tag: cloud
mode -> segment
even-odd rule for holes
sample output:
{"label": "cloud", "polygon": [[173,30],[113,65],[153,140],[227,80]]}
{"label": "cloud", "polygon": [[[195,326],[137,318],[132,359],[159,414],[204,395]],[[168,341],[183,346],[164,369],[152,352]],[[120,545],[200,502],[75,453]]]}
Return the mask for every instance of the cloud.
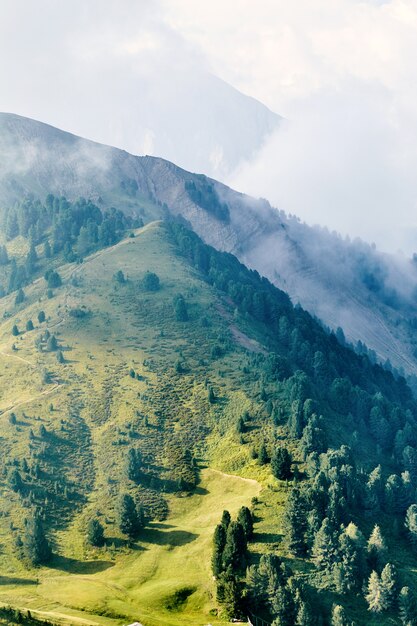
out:
{"label": "cloud", "polygon": [[212,70],[245,92],[254,95],[287,118],[287,123],[270,139],[256,158],[242,166],[226,181],[243,191],[267,198],[284,210],[295,213],[310,223],[321,223],[339,231],[373,240],[384,249],[395,250],[400,247],[410,253],[416,249],[415,236],[417,232],[417,187],[414,174],[417,170],[417,69],[415,63],[417,52],[417,5],[415,0],[359,1],[345,0],[322,0],[291,3],[281,0],[264,0],[255,4],[249,0],[211,1],[203,20],[199,14],[198,3],[191,4],[188,0],[166,0],[165,5],[170,23],[185,37],[204,50]]}
{"label": "cloud", "polygon": [[[50,0],[3,0],[0,27],[0,108],[36,118],[88,137],[139,153],[151,150],[194,170],[204,169],[221,177],[226,172],[225,161],[236,163],[244,155],[247,161],[227,180],[238,188],[269,199],[283,209],[299,214],[303,219],[374,240],[384,248],[414,250],[416,203],[417,88],[417,5],[415,0],[299,0],[293,3],[286,0],[213,0],[209,3],[181,0],[79,0],[67,3]],[[209,71],[268,106],[288,119],[283,131],[274,135],[257,155],[247,159],[272,127],[267,115],[256,109],[246,112],[246,103],[209,75]]]}

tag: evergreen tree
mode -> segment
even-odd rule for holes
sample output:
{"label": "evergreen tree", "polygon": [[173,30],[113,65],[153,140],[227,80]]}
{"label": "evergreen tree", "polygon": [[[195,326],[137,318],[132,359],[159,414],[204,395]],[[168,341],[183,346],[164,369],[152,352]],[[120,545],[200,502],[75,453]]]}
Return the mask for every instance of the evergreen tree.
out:
{"label": "evergreen tree", "polygon": [[332,611],[331,622],[331,626],[351,626],[346,616],[343,606],[339,605],[334,605]]}
{"label": "evergreen tree", "polygon": [[10,471],[10,472],[8,476],[8,484],[11,489],[15,492],[20,492],[23,488],[24,484],[21,477],[19,471],[15,468]]}
{"label": "evergreen tree", "polygon": [[216,398],[213,387],[209,385],[208,390],[208,399],[211,404],[215,403],[216,399]]}
{"label": "evergreen tree", "polygon": [[51,258],[52,254],[51,248],[50,244],[48,240],[46,240],[44,246],[44,255],[47,259]]}
{"label": "evergreen tree", "polygon": [[253,534],[253,519],[252,514],[248,507],[244,506],[239,510],[237,518],[237,522],[240,523],[244,531],[247,540],[250,540]]}
{"label": "evergreen tree", "polygon": [[405,522],[405,527],[407,528],[408,534],[409,539],[412,545],[416,550],[417,546],[417,504],[412,504],[408,509],[406,513]]}
{"label": "evergreen tree", "polygon": [[399,614],[402,626],[417,626],[417,604],[416,599],[413,593],[409,587],[403,587],[400,592],[398,599],[399,609]]}
{"label": "evergreen tree", "polygon": [[48,288],[51,289],[57,288],[61,286],[62,285],[62,281],[61,277],[57,271],[53,270],[48,270],[45,274],[45,279],[47,282]]}
{"label": "evergreen tree", "polygon": [[174,305],[175,317],[177,321],[181,321],[184,322],[189,320],[186,303],[182,295],[178,295],[174,300]]}
{"label": "evergreen tree", "polygon": [[283,585],[277,587],[272,602],[272,608],[275,618],[271,626],[294,626],[296,619],[296,614],[297,610],[294,601],[293,597],[288,587]]}
{"label": "evergreen tree", "polygon": [[239,618],[241,615],[242,591],[242,587],[237,577],[230,567],[226,571],[222,572],[217,582],[217,600],[221,606],[224,617],[228,620]]}
{"label": "evergreen tree", "polygon": [[47,338],[46,348],[48,352],[54,351],[57,350],[58,344],[57,340],[55,336],[56,335],[50,335],[48,339]]}
{"label": "evergreen tree", "polygon": [[290,493],[284,515],[284,522],[289,551],[295,556],[300,557],[305,555],[307,547],[306,543],[307,517],[306,506],[305,501],[298,488],[294,488]]}
{"label": "evergreen tree", "polygon": [[115,281],[119,283],[120,284],[124,284],[126,281],[124,274],[122,270],[118,270],[115,274],[114,277]]}
{"label": "evergreen tree", "polygon": [[89,544],[93,546],[100,547],[104,545],[104,529],[102,525],[98,519],[94,518],[89,521],[87,528],[87,540]]}
{"label": "evergreen tree", "polygon": [[34,327],[32,320],[28,320],[26,324],[26,331],[31,331],[35,328]]}
{"label": "evergreen tree", "polygon": [[61,350],[58,350],[56,354],[56,356],[58,363],[63,364],[65,361],[65,359],[63,354]]}
{"label": "evergreen tree", "polygon": [[337,541],[333,528],[328,518],[325,518],[314,540],[312,551],[313,561],[318,569],[330,572],[332,569],[337,557],[337,552],[338,548]]}
{"label": "evergreen tree", "polygon": [[230,567],[232,571],[236,573],[244,570],[246,563],[247,544],[244,530],[240,523],[232,521],[227,528],[225,548],[223,554],[223,569],[226,570]]}
{"label": "evergreen tree", "polygon": [[15,298],[15,304],[16,306],[20,304],[25,301],[25,296],[24,292],[22,288],[19,288],[19,289]]}
{"label": "evergreen tree", "polygon": [[368,558],[371,568],[381,570],[385,564],[386,546],[385,541],[383,537],[379,526],[375,525],[367,544]]}
{"label": "evergreen tree", "polygon": [[118,511],[118,524],[120,531],[131,539],[133,539],[137,537],[143,525],[139,515],[133,498],[128,494],[123,494],[120,499]]}
{"label": "evergreen tree", "polygon": [[27,521],[23,541],[23,547],[26,558],[34,565],[46,564],[50,559],[52,555],[51,549],[45,534],[39,514],[35,514]]}
{"label": "evergreen tree", "polygon": [[386,604],[388,608],[392,606],[394,602],[396,595],[397,580],[396,571],[394,565],[388,563],[383,569],[381,575],[380,582],[382,591],[386,600]]}
{"label": "evergreen tree", "polygon": [[226,530],[224,524],[218,524],[215,529],[213,540],[212,566],[212,570],[215,577],[218,577],[223,570],[223,554],[226,542]]}
{"label": "evergreen tree", "polygon": [[[158,276],[154,272],[147,271],[142,281],[141,286],[144,291],[158,291],[160,288],[160,280]],[[179,321],[185,321],[184,319]]]}
{"label": "evergreen tree", "polygon": [[42,309],[38,314],[38,322],[40,323],[42,323],[46,320],[45,313]]}
{"label": "evergreen tree", "polygon": [[12,334],[13,336],[17,336],[19,335],[19,331],[18,328],[16,324],[14,324],[12,328]]}
{"label": "evergreen tree", "polygon": [[264,442],[262,442],[259,449],[258,456],[258,461],[259,465],[263,465],[267,464],[269,459],[266,447]]}
{"label": "evergreen tree", "polygon": [[237,421],[236,428],[237,433],[242,434],[246,431],[245,422],[242,416],[240,416]]}
{"label": "evergreen tree", "polygon": [[231,521],[231,516],[228,510],[224,510],[222,514],[221,523],[224,527],[226,531]]}
{"label": "evergreen tree", "polygon": [[284,447],[277,447],[272,455],[271,464],[271,469],[274,476],[279,479],[284,480],[291,478],[291,470],[292,458],[288,450]]}
{"label": "evergreen tree", "polygon": [[380,579],[376,571],[372,571],[369,578],[368,582],[367,593],[365,598],[368,604],[368,610],[375,613],[381,613],[387,609],[389,605],[387,601],[387,597],[381,584]]}
{"label": "evergreen tree", "polygon": [[127,476],[130,480],[134,481],[138,481],[140,474],[142,465],[142,461],[140,451],[136,449],[132,448],[128,450],[127,467]]}
{"label": "evergreen tree", "polygon": [[0,265],[6,265],[9,263],[9,259],[7,249],[5,245],[1,245],[0,248]]}

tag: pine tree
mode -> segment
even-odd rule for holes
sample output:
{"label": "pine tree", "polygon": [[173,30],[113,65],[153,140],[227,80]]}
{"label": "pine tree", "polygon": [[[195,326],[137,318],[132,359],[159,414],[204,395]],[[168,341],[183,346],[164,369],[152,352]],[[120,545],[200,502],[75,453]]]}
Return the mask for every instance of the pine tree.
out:
{"label": "pine tree", "polygon": [[393,604],[396,596],[397,578],[396,571],[394,565],[388,563],[383,569],[381,575],[380,581],[382,590],[385,598],[387,607],[391,607]]}
{"label": "pine tree", "polygon": [[208,397],[209,403],[213,404],[216,400],[216,398],[213,387],[209,385],[208,390]]}
{"label": "pine tree", "polygon": [[5,245],[1,245],[3,246],[0,246],[0,265],[7,265],[9,262],[8,254],[7,249]]}
{"label": "pine tree", "polygon": [[56,335],[50,335],[47,341],[46,346],[47,351],[49,352],[57,350],[58,344],[57,340],[55,336]]}
{"label": "pine tree", "polygon": [[409,539],[412,545],[416,550],[417,546],[417,504],[412,504],[408,509],[406,513],[405,522],[405,527],[407,528],[408,534]]}
{"label": "pine tree", "polygon": [[376,571],[372,571],[369,578],[368,583],[367,593],[365,598],[368,604],[368,610],[377,613],[381,613],[388,608],[388,604],[386,594],[383,588],[379,577]]}
{"label": "pine tree", "polygon": [[337,540],[332,526],[328,518],[325,518],[314,540],[312,551],[313,561],[318,569],[326,571],[331,571],[336,560],[337,556]]}
{"label": "pine tree", "polygon": [[224,510],[222,514],[221,523],[224,527],[226,531],[231,521],[231,516],[229,512],[230,511]]}
{"label": "pine tree", "polygon": [[238,513],[237,520],[241,525],[244,531],[247,540],[249,541],[253,534],[253,517],[251,512],[247,506],[242,506]]}
{"label": "pine tree", "polygon": [[137,537],[141,529],[142,525],[134,500],[129,494],[123,494],[120,499],[118,511],[118,524],[120,531],[131,539],[133,539]]}
{"label": "pine tree", "polygon": [[65,359],[63,354],[61,350],[58,350],[56,354],[56,356],[58,363],[63,364],[65,361]]}
{"label": "pine tree", "polygon": [[237,421],[236,426],[236,430],[238,434],[240,434],[244,433],[246,429],[245,424],[245,422],[242,416],[240,416]]}
{"label": "pine tree", "polygon": [[292,458],[286,447],[278,447],[274,452],[272,456],[271,463],[271,469],[274,476],[279,479],[284,480],[291,478],[291,470]]}
{"label": "pine tree", "polygon": [[104,545],[104,529],[100,521],[94,518],[89,521],[87,528],[87,540],[89,544],[93,546],[100,547]]}
{"label": "pine tree", "polygon": [[128,450],[127,467],[127,476],[130,480],[134,481],[138,481],[140,474],[142,463],[140,451],[136,449],[132,448]]}
{"label": "pine tree", "polygon": [[18,328],[16,324],[14,324],[12,328],[12,334],[13,336],[17,336],[19,335],[19,331]]}
{"label": "pine tree", "polygon": [[40,323],[42,323],[46,320],[45,313],[42,309],[38,314],[38,322]]}
{"label": "pine tree", "polygon": [[118,270],[114,275],[114,280],[120,284],[124,284],[126,281],[124,274],[122,270]]}
{"label": "pine tree", "polygon": [[214,576],[218,577],[223,570],[223,554],[226,542],[226,530],[223,524],[218,524],[215,529],[213,540],[212,567],[212,569]]}
{"label": "pine tree", "polygon": [[44,255],[47,259],[51,258],[52,254],[51,248],[50,244],[48,240],[46,240],[44,246]]}
{"label": "pine tree", "polygon": [[32,320],[29,319],[26,324],[26,331],[31,331],[35,328],[34,327]]}
{"label": "pine tree", "polygon": [[20,304],[25,301],[25,296],[24,292],[22,288],[19,288],[19,289],[15,298],[15,304],[16,306]]}
{"label": "pine tree", "polygon": [[181,321],[184,322],[189,320],[186,303],[183,296],[182,295],[178,295],[174,300],[174,305],[175,317],[177,321]]}
{"label": "pine tree", "polygon": [[242,586],[230,567],[226,571],[221,574],[217,582],[217,600],[221,606],[222,612],[227,620],[235,619],[241,616],[242,590]]}
{"label": "pine tree", "polygon": [[242,572],[244,570],[246,563],[247,544],[244,530],[240,523],[231,521],[227,529],[225,547],[223,553],[223,569],[226,570],[230,567],[234,573]]}
{"label": "pine tree", "polygon": [[368,558],[371,568],[376,569],[382,569],[385,563],[386,547],[385,541],[383,537],[379,526],[375,525],[367,544]]}
{"label": "pine tree", "polygon": [[[155,273],[147,271],[142,281],[141,286],[144,291],[158,291],[160,288],[160,281],[159,277]],[[185,321],[184,319],[180,321]]]}
{"label": "pine tree", "polygon": [[57,288],[61,286],[62,285],[62,281],[61,277],[57,271],[53,270],[48,270],[45,274],[45,279],[47,282],[48,288],[51,289]]}
{"label": "pine tree", "polygon": [[346,616],[343,606],[339,605],[334,605],[332,611],[331,622],[331,626],[350,626],[349,622]]}
{"label": "pine tree", "polygon": [[298,488],[294,488],[290,493],[284,515],[284,522],[288,544],[289,551],[295,556],[304,556],[307,548],[306,544],[307,516],[305,501]]}
{"label": "pine tree", "polygon": [[401,622],[403,626],[417,626],[417,604],[416,599],[413,593],[409,587],[403,587],[400,592],[398,599],[399,609],[399,614]]}
{"label": "pine tree", "polygon": [[46,563],[49,561],[52,555],[51,549],[45,534],[41,520],[38,514],[34,514],[27,522],[23,539],[23,547],[26,558],[34,565],[38,565]]}
{"label": "pine tree", "polygon": [[23,488],[24,484],[22,480],[21,476],[19,472],[15,467],[14,469],[12,469],[8,476],[8,484],[11,489],[15,492],[20,492]]}
{"label": "pine tree", "polygon": [[264,442],[262,442],[259,449],[258,456],[258,461],[259,465],[264,465],[269,462],[267,461],[269,460],[267,450]]}

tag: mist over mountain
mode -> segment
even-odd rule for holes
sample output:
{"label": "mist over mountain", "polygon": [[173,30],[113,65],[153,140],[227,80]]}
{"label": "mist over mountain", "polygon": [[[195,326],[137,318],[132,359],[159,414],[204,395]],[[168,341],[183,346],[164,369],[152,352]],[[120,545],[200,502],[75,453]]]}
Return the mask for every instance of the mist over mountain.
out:
{"label": "mist over mountain", "polygon": [[417,317],[416,294],[417,279],[415,265],[411,259],[384,254],[364,242],[345,239],[324,229],[312,228],[274,208],[265,200],[256,200],[203,176],[191,174],[164,159],[149,157],[137,157],[120,150],[85,140],[47,125],[11,114],[0,114],[0,199],[3,209],[29,193],[41,198],[52,192],[73,199],[83,196],[97,202],[102,208],[116,206],[131,215],[138,215],[146,222],[154,219],[174,216],[183,219],[208,243],[221,250],[228,251],[288,292],[294,303],[299,302],[333,329],[341,326],[350,342],[360,341],[376,352],[379,360],[388,361],[410,374],[417,372],[416,347],[413,335]]}

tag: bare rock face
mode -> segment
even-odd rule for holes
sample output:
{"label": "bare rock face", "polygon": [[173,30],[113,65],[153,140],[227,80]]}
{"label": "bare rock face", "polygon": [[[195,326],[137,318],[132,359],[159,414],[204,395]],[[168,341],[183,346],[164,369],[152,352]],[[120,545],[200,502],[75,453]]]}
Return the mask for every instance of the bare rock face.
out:
{"label": "bare rock face", "polygon": [[103,209],[114,206],[132,214],[141,215],[145,221],[175,217],[184,221],[208,243],[220,250],[233,253],[244,263],[268,278],[332,329],[343,327],[347,340],[355,342],[359,340],[377,353],[379,359],[386,360],[410,374],[417,374],[417,362],[413,334],[414,325],[417,319],[417,273],[414,261],[382,254],[364,242],[344,240],[324,229],[311,228],[271,207],[267,201],[251,198],[207,177],[190,173],[163,159],[148,156],[138,157],[121,150],[85,140],[42,123],[10,114],[0,114],[0,210],[28,194],[42,198],[51,193],[72,199],[82,196],[93,199]]}

